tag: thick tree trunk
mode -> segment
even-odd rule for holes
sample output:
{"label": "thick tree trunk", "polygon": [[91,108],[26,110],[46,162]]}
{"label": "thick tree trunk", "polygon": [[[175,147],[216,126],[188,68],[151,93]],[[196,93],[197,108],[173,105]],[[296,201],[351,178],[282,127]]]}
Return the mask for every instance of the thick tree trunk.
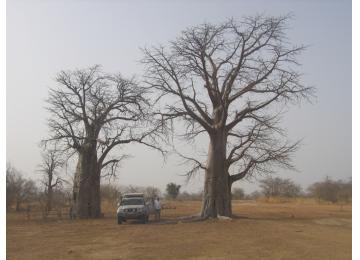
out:
{"label": "thick tree trunk", "polygon": [[208,155],[207,168],[205,172],[205,181],[203,202],[201,216],[204,218],[222,216],[226,216],[230,217],[232,213],[231,210],[231,192],[229,182],[229,178],[226,165],[226,136],[224,131],[219,131],[210,137],[210,141]]}
{"label": "thick tree trunk", "polygon": [[101,216],[100,186],[100,169],[98,165],[96,149],[94,145],[84,145],[79,154],[78,162],[75,175],[73,192],[74,208],[76,217],[81,218],[97,218]]}

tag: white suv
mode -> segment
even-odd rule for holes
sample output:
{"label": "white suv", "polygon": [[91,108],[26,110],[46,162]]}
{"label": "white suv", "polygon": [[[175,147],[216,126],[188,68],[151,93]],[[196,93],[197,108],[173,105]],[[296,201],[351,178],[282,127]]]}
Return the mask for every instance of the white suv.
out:
{"label": "white suv", "polygon": [[145,194],[139,193],[128,193],[130,194],[125,194],[122,198],[118,208],[117,211],[117,218],[118,224],[120,224],[128,219],[140,219],[144,224],[148,221],[149,217],[149,209],[145,202],[144,195]]}

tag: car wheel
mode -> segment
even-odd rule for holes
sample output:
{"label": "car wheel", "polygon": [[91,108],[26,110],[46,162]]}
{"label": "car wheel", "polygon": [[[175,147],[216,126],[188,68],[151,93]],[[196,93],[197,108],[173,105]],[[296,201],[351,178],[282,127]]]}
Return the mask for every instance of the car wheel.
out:
{"label": "car wheel", "polygon": [[122,219],[119,215],[117,218],[117,222],[118,224],[122,224]]}

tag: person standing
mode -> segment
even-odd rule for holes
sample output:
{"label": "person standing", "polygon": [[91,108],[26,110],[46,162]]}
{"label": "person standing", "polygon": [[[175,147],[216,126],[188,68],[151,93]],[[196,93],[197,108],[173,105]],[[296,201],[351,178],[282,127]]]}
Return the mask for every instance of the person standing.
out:
{"label": "person standing", "polygon": [[160,221],[161,204],[161,203],[158,197],[157,197],[154,203],[155,209],[155,220]]}

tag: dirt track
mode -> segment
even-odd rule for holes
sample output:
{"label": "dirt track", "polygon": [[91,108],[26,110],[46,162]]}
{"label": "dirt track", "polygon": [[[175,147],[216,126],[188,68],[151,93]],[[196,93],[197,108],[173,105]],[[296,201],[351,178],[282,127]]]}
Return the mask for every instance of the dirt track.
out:
{"label": "dirt track", "polygon": [[[339,205],[324,205],[300,203],[281,203],[273,204],[254,202],[235,202],[233,208],[234,213],[241,217],[228,221],[209,220],[204,222],[186,223],[174,221],[177,217],[196,213],[200,207],[200,202],[175,202],[176,209],[164,210],[162,223],[151,222],[145,225],[134,222],[117,225],[112,212],[105,212],[105,219],[72,221],[68,220],[26,220],[25,215],[12,213],[7,215],[7,259],[14,259],[351,259],[351,205],[345,206],[341,209]],[[177,224],[162,224],[166,222]]]}

